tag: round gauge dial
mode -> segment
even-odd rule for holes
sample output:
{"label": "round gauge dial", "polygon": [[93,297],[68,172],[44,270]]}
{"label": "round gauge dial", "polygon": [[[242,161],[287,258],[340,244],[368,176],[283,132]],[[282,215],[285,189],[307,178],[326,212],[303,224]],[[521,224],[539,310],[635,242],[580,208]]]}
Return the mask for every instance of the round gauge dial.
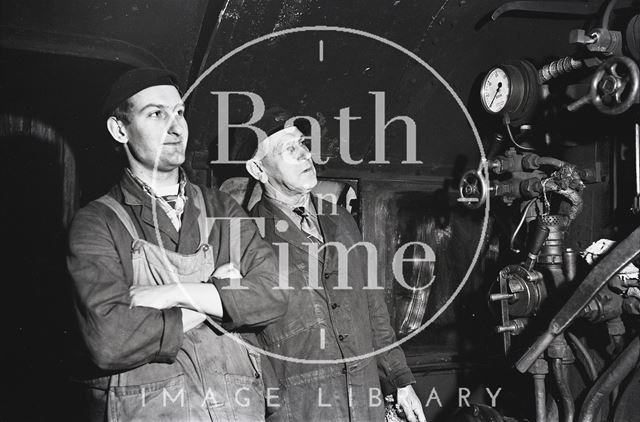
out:
{"label": "round gauge dial", "polygon": [[499,113],[504,109],[511,92],[511,85],[510,78],[502,68],[498,67],[491,70],[485,77],[482,83],[481,90],[481,100],[484,107],[489,113]]}

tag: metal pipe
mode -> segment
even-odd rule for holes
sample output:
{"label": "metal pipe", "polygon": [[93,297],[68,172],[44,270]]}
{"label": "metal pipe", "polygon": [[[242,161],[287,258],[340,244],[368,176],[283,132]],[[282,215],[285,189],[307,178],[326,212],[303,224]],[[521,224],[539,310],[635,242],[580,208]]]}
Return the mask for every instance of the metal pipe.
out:
{"label": "metal pipe", "polygon": [[546,400],[545,379],[545,375],[541,374],[533,374],[535,395],[536,419],[536,422],[546,422]]}
{"label": "metal pipe", "polygon": [[640,194],[640,124],[636,122],[635,127],[635,176],[636,194]]}
{"label": "metal pipe", "polygon": [[516,299],[517,295],[513,293],[498,293],[494,294],[490,294],[490,301],[494,302],[496,301],[507,300]]}
{"label": "metal pipe", "polygon": [[613,422],[628,422],[637,419],[638,416],[637,405],[633,402],[638,400],[638,386],[640,386],[640,363],[635,369],[626,383],[624,390],[619,398],[613,418]]}
{"label": "metal pipe", "polygon": [[570,283],[575,279],[577,272],[577,257],[578,255],[576,251],[571,248],[566,248],[563,253],[563,270],[565,277],[566,281]]}
{"label": "metal pipe", "polygon": [[611,251],[592,269],[573,294],[552,320],[548,328],[525,353],[516,364],[516,368],[523,373],[527,371],[535,361],[546,349],[554,338],[561,333],[579,316],[583,309],[606,283],[640,253],[637,245],[640,244],[640,226],[622,241]]}
{"label": "metal pipe", "polygon": [[602,29],[608,29],[610,24],[612,12],[618,0],[610,0],[606,7],[602,17],[601,26]]}
{"label": "metal pipe", "polygon": [[507,2],[500,6],[492,13],[491,18],[494,22],[503,14],[512,11],[521,11],[575,15],[593,15],[599,12],[600,7],[600,3],[580,2],[575,2],[545,1],[538,0],[532,1],[517,1]]}
{"label": "metal pipe", "polygon": [[539,165],[549,165],[556,168],[559,168],[567,164],[563,161],[552,157],[540,157],[538,161]]}
{"label": "metal pipe", "polygon": [[573,334],[567,331],[566,335],[572,343],[577,351],[577,355],[582,357],[584,366],[591,381],[595,381],[598,377],[598,373],[594,362],[592,357],[586,346]]}
{"label": "metal pipe", "polygon": [[552,368],[558,389],[561,397],[562,403],[564,420],[567,422],[573,422],[575,411],[575,406],[570,388],[568,382],[568,377],[566,365],[564,365],[561,358],[555,358],[552,362]]}
{"label": "metal pipe", "polygon": [[590,390],[585,399],[579,417],[579,422],[592,422],[601,406],[603,399],[609,395],[613,389],[621,383],[624,379],[635,367],[640,357],[640,338],[636,337],[609,367],[603,373]]}
{"label": "metal pipe", "polygon": [[514,246],[515,242],[515,239],[525,220],[528,214],[530,207],[534,204],[537,199],[538,198],[533,198],[535,199],[530,200],[525,207],[522,213],[522,216],[510,240],[510,249],[515,253],[520,253],[520,250],[515,248]]}

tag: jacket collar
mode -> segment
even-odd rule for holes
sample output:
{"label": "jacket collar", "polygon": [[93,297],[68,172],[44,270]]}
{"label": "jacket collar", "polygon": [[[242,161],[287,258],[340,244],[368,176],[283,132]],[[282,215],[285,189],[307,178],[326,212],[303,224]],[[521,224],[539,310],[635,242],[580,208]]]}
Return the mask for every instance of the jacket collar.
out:
{"label": "jacket collar", "polygon": [[[302,231],[297,229],[296,223],[294,222],[280,209],[279,204],[267,197],[263,196],[261,203],[264,212],[261,213],[263,217],[274,220],[274,228],[273,233],[293,246],[306,251],[308,248],[302,243],[306,243],[309,241]],[[283,232],[276,229],[277,223],[281,221],[286,222],[288,225],[287,230],[283,231]]]}
{"label": "jacket collar", "polygon": [[[120,184],[123,195],[123,199],[124,203],[135,207],[139,207],[139,214],[143,222],[153,228],[158,227],[159,230],[168,236],[175,244],[179,244],[179,234],[166,214],[158,204],[154,204],[151,196],[134,178],[128,171],[124,171]],[[189,184],[183,171],[180,169],[182,178]],[[157,219],[157,226],[154,220],[154,207],[155,209],[155,216]],[[185,214],[187,209],[192,207],[185,205]],[[183,221],[187,219],[184,214]],[[190,202],[187,195],[187,203]]]}
{"label": "jacket collar", "polygon": [[[275,223],[280,221],[284,221],[288,223],[288,229],[283,232],[275,229],[274,223],[273,234],[295,247],[302,250],[311,257],[316,258],[319,262],[324,263],[326,254],[329,247],[324,247],[317,255],[314,250],[308,246],[309,240],[291,219],[278,207],[277,203],[267,197],[263,196],[260,204],[263,210],[260,213],[262,217],[274,219]],[[322,201],[319,208],[316,196],[311,195],[311,200],[316,210],[323,210],[322,214],[318,213],[318,218],[319,228],[324,238],[325,244],[335,240],[336,232],[336,224],[326,210],[332,210],[333,205],[327,201]]]}
{"label": "jacket collar", "polygon": [[[186,237],[198,236],[198,239],[194,240],[197,245],[207,242],[207,239],[201,239],[200,229],[198,225],[199,214],[203,212],[206,219],[206,209],[200,210],[197,206],[195,199],[196,195],[195,188],[193,184],[189,182],[185,174],[184,178],[187,182],[185,186],[185,194],[187,199],[182,217],[182,223],[179,235],[179,247],[178,252],[183,253],[188,252],[182,249],[192,243]],[[206,233],[204,235],[206,238]]]}
{"label": "jacket collar", "polygon": [[336,226],[335,219],[337,215],[333,216],[329,213],[333,210],[334,204],[322,199],[319,203],[318,198],[312,194],[311,197],[311,201],[316,211],[319,224],[322,235],[326,243],[336,240]]}

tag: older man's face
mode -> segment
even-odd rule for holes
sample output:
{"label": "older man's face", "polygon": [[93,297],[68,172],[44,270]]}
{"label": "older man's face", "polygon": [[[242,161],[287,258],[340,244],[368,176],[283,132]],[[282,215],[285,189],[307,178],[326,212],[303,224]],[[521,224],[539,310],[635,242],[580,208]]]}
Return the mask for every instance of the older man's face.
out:
{"label": "older man's face", "polygon": [[261,160],[265,171],[269,179],[269,183],[286,195],[307,194],[317,183],[316,173],[309,149],[304,143],[303,135],[296,127],[291,127],[273,135],[268,141],[268,150],[265,157]]}

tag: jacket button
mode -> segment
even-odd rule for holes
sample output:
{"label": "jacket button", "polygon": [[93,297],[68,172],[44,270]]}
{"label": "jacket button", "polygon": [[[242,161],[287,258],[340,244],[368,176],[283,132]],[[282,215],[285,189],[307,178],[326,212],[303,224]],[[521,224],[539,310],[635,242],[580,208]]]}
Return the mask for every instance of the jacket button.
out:
{"label": "jacket button", "polygon": [[331,306],[332,309],[335,309],[339,307],[339,304],[335,303],[334,302]]}
{"label": "jacket button", "polygon": [[345,367],[342,368],[342,373],[345,374],[348,372],[347,368]]}
{"label": "jacket button", "polygon": [[344,341],[345,337],[344,335],[340,334],[338,337],[338,338],[340,341]]}
{"label": "jacket button", "polygon": [[203,250],[206,251],[210,250],[209,249],[209,245],[207,244],[206,244],[203,246]]}
{"label": "jacket button", "polygon": [[330,278],[330,274],[329,273],[325,273],[324,276],[325,279],[329,279]]}

